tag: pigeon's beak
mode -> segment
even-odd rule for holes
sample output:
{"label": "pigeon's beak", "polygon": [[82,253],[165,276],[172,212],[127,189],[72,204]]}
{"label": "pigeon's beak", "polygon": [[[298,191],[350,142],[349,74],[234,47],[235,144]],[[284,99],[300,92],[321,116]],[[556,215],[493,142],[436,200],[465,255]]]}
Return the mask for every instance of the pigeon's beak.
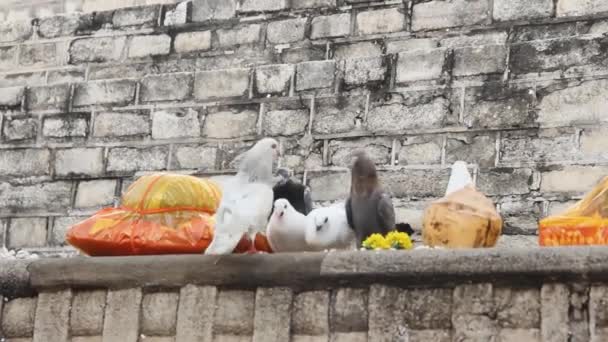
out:
{"label": "pigeon's beak", "polygon": [[323,226],[322,225],[320,226],[316,226],[316,228],[317,232],[321,230]]}
{"label": "pigeon's beak", "polygon": [[280,218],[281,216],[281,219],[284,215],[284,211],[281,211],[279,215]]}

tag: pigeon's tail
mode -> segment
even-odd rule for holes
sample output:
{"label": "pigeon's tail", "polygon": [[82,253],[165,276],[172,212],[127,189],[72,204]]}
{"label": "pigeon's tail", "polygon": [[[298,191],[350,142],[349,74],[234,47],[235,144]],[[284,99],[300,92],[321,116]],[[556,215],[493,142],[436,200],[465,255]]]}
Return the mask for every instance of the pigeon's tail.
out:
{"label": "pigeon's tail", "polygon": [[399,232],[407,233],[407,234],[411,236],[415,232],[409,223],[397,223],[395,226],[396,230]]}

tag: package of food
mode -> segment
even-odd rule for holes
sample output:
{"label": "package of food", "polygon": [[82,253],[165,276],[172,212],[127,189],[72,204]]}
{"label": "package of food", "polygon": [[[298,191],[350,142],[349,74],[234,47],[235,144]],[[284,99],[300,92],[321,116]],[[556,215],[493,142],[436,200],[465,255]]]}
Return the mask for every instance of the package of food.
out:
{"label": "package of food", "polygon": [[544,246],[592,245],[608,245],[608,177],[604,177],[594,189],[581,200],[562,214],[545,218],[539,222],[539,245]]}
{"label": "package of food", "polygon": [[446,196],[432,203],[425,211],[423,219],[423,240],[426,245],[453,248],[467,248],[490,247],[495,246],[502,231],[502,220],[491,200],[474,188],[471,178],[464,162],[458,162],[454,164]]}

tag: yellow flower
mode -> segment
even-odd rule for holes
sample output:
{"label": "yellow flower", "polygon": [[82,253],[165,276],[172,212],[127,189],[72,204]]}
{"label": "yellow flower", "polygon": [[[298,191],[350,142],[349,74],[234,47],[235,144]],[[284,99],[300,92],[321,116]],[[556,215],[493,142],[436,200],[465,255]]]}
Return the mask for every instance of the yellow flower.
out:
{"label": "yellow flower", "polygon": [[386,239],[389,244],[392,248],[399,249],[411,249],[413,246],[410,238],[408,234],[401,232],[393,231],[389,233],[388,233],[386,237]]}
{"label": "yellow flower", "polygon": [[387,249],[391,248],[391,246],[387,240],[380,234],[371,234],[364,242],[363,240],[362,246],[367,249]]}

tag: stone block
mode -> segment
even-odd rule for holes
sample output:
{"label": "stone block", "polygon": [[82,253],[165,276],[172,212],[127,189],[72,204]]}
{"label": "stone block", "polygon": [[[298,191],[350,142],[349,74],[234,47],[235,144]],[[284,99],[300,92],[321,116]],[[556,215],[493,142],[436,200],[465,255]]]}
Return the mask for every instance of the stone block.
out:
{"label": "stone block", "polygon": [[604,148],[608,142],[608,127],[590,127],[583,130],[580,136],[580,153],[582,153],[585,158],[601,159],[604,160],[608,159],[608,151]]}
{"label": "stone block", "polygon": [[45,138],[54,138],[58,139],[65,138],[69,138],[86,137],[88,133],[88,114],[79,114],[69,114],[57,116],[52,116],[44,118],[42,128],[42,133]]}
{"label": "stone block", "polygon": [[233,69],[206,71],[198,72],[195,74],[194,89],[194,97],[202,100],[214,98],[233,97],[238,97],[247,96],[249,89],[249,78],[250,70],[244,68],[242,69]]}
{"label": "stone block", "polygon": [[598,342],[601,340],[601,336],[608,332],[606,328],[608,325],[608,287],[598,285],[596,286],[591,286],[589,294],[589,320],[590,324],[589,329],[591,334],[595,339],[592,338],[592,342]]}
{"label": "stone block", "polygon": [[493,7],[493,19],[498,21],[521,20],[543,18],[547,18],[552,16],[554,8],[554,2],[551,0],[535,0],[531,1],[515,0],[516,1],[502,2],[503,1],[494,2]]}
{"label": "stone block", "polygon": [[93,18],[91,15],[84,15],[76,13],[72,13],[68,14],[65,14],[48,17],[38,18],[38,34],[44,38],[53,38],[65,36],[73,36],[80,30],[84,29],[92,24]]}
{"label": "stone block", "polygon": [[199,114],[196,110],[189,108],[182,108],[184,109],[166,110],[160,110],[152,112],[152,139],[168,139],[177,138],[200,137],[201,133],[201,125],[199,119]]}
{"label": "stone block", "polygon": [[447,139],[446,149],[445,153],[446,163],[451,164],[459,160],[478,165],[481,167],[491,167],[495,165],[496,157],[496,137],[492,135],[460,136],[454,135]]}
{"label": "stone block", "polygon": [[293,309],[291,317],[291,328],[292,334],[297,335],[317,336],[324,335],[326,336],[329,332],[329,324],[328,320],[329,310],[329,291],[314,291],[312,292],[304,292],[300,293],[294,297]]}
{"label": "stone block", "polygon": [[325,16],[313,17],[311,24],[311,31],[310,35],[311,39],[331,38],[335,37],[348,36],[350,33],[350,26],[351,17],[350,13],[344,13],[342,14],[337,14]]}
{"label": "stone block", "polygon": [[240,0],[241,4],[239,8],[239,12],[245,13],[256,12],[265,12],[278,11],[282,10],[287,9],[288,5],[288,0]]}
{"label": "stone block", "polygon": [[414,129],[426,129],[443,127],[446,123],[450,114],[449,105],[449,101],[441,97],[436,97],[434,99],[413,104],[407,103],[391,103],[387,104],[373,105],[368,114],[367,119],[367,129],[376,133],[400,133]]}
{"label": "stone block", "polygon": [[110,342],[119,341],[130,342],[138,342],[140,318],[139,314],[142,297],[142,293],[140,288],[135,289],[117,290],[112,290],[108,291],[107,302],[103,327],[103,342]]}
{"label": "stone block", "polygon": [[494,169],[486,172],[482,171],[479,175],[477,181],[477,187],[480,191],[489,196],[502,195],[500,196],[511,195],[520,195],[529,193],[532,182],[532,171],[529,169],[518,169],[505,168],[501,169]]}
{"label": "stone block", "polygon": [[569,338],[569,301],[570,293],[568,287],[564,284],[553,284],[549,283],[542,286],[540,295],[541,301],[541,341],[567,341]]}
{"label": "stone block", "polygon": [[79,291],[74,293],[71,312],[70,325],[71,336],[84,336],[101,335],[103,328],[104,312],[106,305],[106,299],[107,295],[105,290],[97,290],[93,291]]}
{"label": "stone block", "polygon": [[117,181],[115,180],[94,180],[90,181],[83,181],[78,184],[75,202],[75,207],[80,208],[86,208],[106,206],[112,205],[116,191]]}
{"label": "stone block", "polygon": [[189,32],[179,33],[175,38],[174,44],[174,48],[177,53],[187,53],[199,51],[206,51],[211,49],[211,31],[199,31],[195,32]]}
{"label": "stone block", "polygon": [[74,336],[76,337],[72,337],[72,342],[102,342],[103,340],[102,336],[78,336],[80,337]]}
{"label": "stone block", "polygon": [[182,25],[187,23],[191,21],[192,13],[192,1],[186,1],[178,3],[173,7],[169,6],[164,7],[165,12],[163,26],[171,26]]}
{"label": "stone block", "polygon": [[170,53],[171,47],[171,37],[165,34],[156,35],[135,36],[130,40],[128,55],[129,58],[142,58],[154,56],[167,55]]}
{"label": "stone block", "polygon": [[412,52],[418,50],[432,50],[438,47],[438,40],[431,38],[419,38],[413,39],[391,41],[386,42],[386,54],[392,54],[402,52]]}
{"label": "stone block", "polygon": [[453,315],[467,314],[478,315],[489,315],[495,313],[493,285],[489,283],[479,283],[477,284],[458,285],[454,288],[453,299]]}
{"label": "stone block", "polygon": [[186,169],[209,170],[215,170],[216,168],[218,156],[218,149],[213,147],[209,147],[193,145],[188,145],[186,146],[175,146],[173,153],[171,169]]}
{"label": "stone block", "polygon": [[156,25],[158,21],[158,16],[160,12],[160,6],[142,6],[138,7],[133,7],[117,9],[113,14],[112,21],[113,26],[118,27],[141,26],[151,27]]}
{"label": "stone block", "polygon": [[89,69],[89,80],[98,80],[122,78],[140,78],[146,74],[156,74],[160,72],[158,63],[156,66],[150,63],[141,61],[130,64],[95,65],[91,65]]}
{"label": "stone block", "polygon": [[319,88],[329,88],[333,86],[334,82],[336,67],[335,63],[332,59],[327,61],[316,61],[304,62],[297,65],[296,72],[296,90],[300,91]]}
{"label": "stone block", "polygon": [[66,70],[47,70],[47,83],[51,84],[80,83],[85,81],[85,70],[81,69],[70,69]]}
{"label": "stone block", "polygon": [[4,337],[12,338],[13,337],[29,337],[33,336],[34,328],[34,322],[36,310],[36,298],[16,298],[4,303],[2,315],[2,330]]}
{"label": "stone block", "polygon": [[511,127],[520,127],[523,125],[533,125],[536,119],[536,113],[534,109],[536,100],[535,90],[527,88],[507,87],[496,84],[489,84],[483,87],[469,87],[465,89],[463,115],[463,121],[467,127],[483,128],[498,127],[502,128]]}
{"label": "stone block", "polygon": [[593,124],[597,123],[604,118],[604,113],[601,109],[608,105],[608,80],[593,80],[554,89],[551,88],[539,90],[538,117],[537,121],[542,125],[570,125],[578,123],[586,123]]}
{"label": "stone block", "polygon": [[510,162],[526,162],[538,160],[547,162],[552,161],[573,160],[580,157],[577,146],[576,136],[574,132],[570,131],[558,131],[554,133],[548,132],[544,134],[541,132],[538,136],[531,132],[518,132],[504,136],[501,143],[501,161]]}
{"label": "stone block", "polygon": [[161,101],[182,100],[190,97],[192,93],[193,75],[189,73],[176,73],[174,74],[168,74],[149,76],[144,77],[141,83],[140,96],[142,101],[146,102],[157,101]]}
{"label": "stone block", "polygon": [[330,323],[330,330],[333,332],[353,332],[368,331],[368,289],[343,288],[339,288],[332,294],[329,319]]}
{"label": "stone block", "polygon": [[155,147],[139,148],[125,148],[119,147],[110,149],[108,156],[108,161],[106,170],[109,172],[124,172],[147,171],[158,171],[166,169],[169,150],[167,146],[153,146]]}
{"label": "stone block", "polygon": [[213,329],[215,334],[222,335],[241,335],[252,336],[254,331],[254,323],[255,293],[251,291],[227,290],[221,290],[218,295],[217,302],[217,310],[215,316]]}
{"label": "stone block", "polygon": [[112,81],[98,81],[80,84],[75,87],[74,102],[74,106],[105,105],[111,104],[116,105],[125,105],[130,103],[134,100],[136,85],[135,81],[127,80],[114,80]]}
{"label": "stone block", "polygon": [[342,44],[336,44],[333,50],[333,56],[334,60],[339,60],[356,59],[372,57],[381,57],[383,53],[382,45],[375,41],[369,41],[365,42],[361,42]]}
{"label": "stone block", "polygon": [[235,16],[236,8],[236,0],[193,0],[193,5],[192,20],[195,22],[200,22],[212,20],[218,20],[229,19]]}
{"label": "stone block", "polygon": [[63,211],[70,205],[71,195],[71,182],[48,182],[31,185],[12,185],[9,183],[0,183],[0,189],[3,195],[0,199],[0,207],[6,211],[19,212],[30,210]]}
{"label": "stone block", "polygon": [[303,40],[305,37],[307,18],[299,18],[293,19],[272,22],[268,24],[267,33],[267,38],[270,43],[275,44],[291,43]]}
{"label": "stone block", "polygon": [[387,70],[387,66],[384,58],[378,57],[372,57],[374,58],[352,59],[345,60],[343,66],[344,70],[344,82],[348,85],[361,85],[374,82],[381,82],[385,80]]}
{"label": "stone block", "polygon": [[419,50],[411,52],[407,52],[399,53],[398,57],[396,81],[398,83],[437,79],[443,75],[444,67],[449,52],[447,49],[439,48],[441,49],[423,50]]}
{"label": "stone block", "polygon": [[61,149],[56,151],[55,156],[55,174],[59,176],[88,175],[89,176],[100,175],[103,171],[103,148],[73,148],[71,149]]}
{"label": "stone block", "polygon": [[20,248],[43,247],[46,245],[47,237],[47,218],[12,218],[7,232],[7,244],[8,248],[15,249]]}
{"label": "stone block", "polygon": [[258,111],[253,110],[253,108],[237,108],[218,108],[217,111],[210,113],[206,116],[203,128],[203,137],[218,139],[232,139],[240,137],[245,137],[255,135],[257,131]]}
{"label": "stone block", "polygon": [[117,61],[121,58],[126,42],[126,37],[96,37],[94,38],[83,38],[74,40],[71,44],[69,51],[70,63],[74,64],[91,62],[92,63],[100,62],[98,63]]}
{"label": "stone block", "polygon": [[436,0],[428,2],[418,3],[413,6],[412,27],[413,31],[438,29],[454,27],[475,25],[487,23],[490,18],[490,2],[487,0],[456,0],[452,1]]}
{"label": "stone block", "polygon": [[468,76],[484,74],[499,73],[503,73],[506,68],[507,52],[506,46],[498,45],[493,46],[471,47],[454,50],[454,60],[453,75],[458,76]]}
{"label": "stone block", "polygon": [[507,201],[499,204],[499,213],[503,219],[503,234],[509,235],[514,234],[532,235],[537,234],[539,218],[543,217],[540,203],[523,200],[519,201]]}
{"label": "stone block", "polygon": [[582,194],[593,188],[607,173],[607,168],[603,167],[575,166],[564,166],[563,168],[551,171],[543,172],[540,189],[544,193],[571,193]]}
{"label": "stone block", "polygon": [[[15,67],[16,65],[16,58],[18,50],[16,46],[8,46],[4,47],[0,47],[0,70],[10,69]],[[11,84],[9,85],[13,85],[15,84]]]}
{"label": "stone block", "polygon": [[176,329],[178,298],[178,293],[168,292],[156,292],[143,295],[142,308],[142,325],[141,332],[145,335],[160,336],[175,335]]}
{"label": "stone block", "polygon": [[24,91],[25,91],[24,87],[9,87],[0,89],[0,107],[13,107],[20,106],[24,96]]}
{"label": "stone block", "polygon": [[68,106],[70,94],[70,89],[69,85],[54,85],[52,86],[41,86],[28,88],[26,99],[26,108],[29,110],[44,110],[51,109],[66,110]]}
{"label": "stone block", "polygon": [[263,130],[265,136],[287,136],[303,134],[308,126],[310,115],[308,110],[272,110],[264,113]]}
{"label": "stone block", "polygon": [[602,12],[608,12],[608,5],[605,1],[599,0],[589,0],[585,1],[573,0],[559,0],[557,3],[556,13],[557,17],[573,17],[578,16],[591,15]]}
{"label": "stone block", "polygon": [[[281,288],[276,287],[272,288],[258,288],[256,292],[255,305],[253,342],[274,342],[288,341],[290,337],[291,316],[290,316],[293,298],[293,291],[289,288]],[[281,319],[276,318],[281,317]]]}
{"label": "stone block", "polygon": [[453,340],[460,341],[495,341],[498,334],[498,330],[495,322],[490,317],[483,315],[477,315],[463,314],[453,317],[453,324],[454,328],[453,333]]}
{"label": "stone block", "polygon": [[218,37],[219,47],[224,48],[237,46],[242,45],[254,44],[260,42],[262,35],[262,26],[258,24],[254,24],[233,29],[221,29],[216,31]]}
{"label": "stone block", "polygon": [[38,176],[49,175],[50,156],[51,156],[49,149],[17,149],[13,150],[3,149],[0,152],[0,177],[19,177]]}
{"label": "stone block", "polygon": [[177,318],[177,324],[176,341],[185,342],[212,341],[213,335],[213,319],[215,312],[215,306],[217,294],[217,288],[208,286],[204,287],[191,285],[187,285],[181,288]]}
{"label": "stone block", "polygon": [[383,183],[386,188],[391,190],[391,194],[395,197],[442,197],[445,193],[449,177],[449,173],[447,169],[431,169],[425,170],[409,169],[398,171],[388,171],[380,172],[381,177],[383,177]]}
{"label": "stone block", "polygon": [[441,140],[435,138],[431,139],[427,139],[419,137],[407,137],[401,144],[401,146],[397,153],[398,163],[400,165],[414,165],[437,164],[441,163],[442,149],[443,144]]}
{"label": "stone block", "polygon": [[391,157],[392,139],[378,138],[360,138],[362,139],[350,140],[333,140],[329,142],[328,161],[331,165],[349,168],[351,167],[354,154],[357,150],[361,150],[365,151],[376,165],[388,165],[391,161]]}
{"label": "stone block", "polygon": [[36,67],[53,66],[58,64],[58,55],[57,57],[58,48],[55,43],[48,43],[44,44],[32,44],[22,45],[19,55],[19,62],[21,66],[28,67]]}
{"label": "stone block", "polygon": [[314,175],[310,175],[309,185],[311,189],[313,201],[332,201],[345,198],[348,196],[350,185],[350,174],[343,172],[338,173],[333,173]]}
{"label": "stone block", "polygon": [[365,113],[367,101],[365,97],[339,97],[337,98],[323,99],[316,102],[315,107],[316,110],[312,130],[314,134],[331,134],[351,132],[357,128],[356,123],[358,119],[362,119]]}
{"label": "stone block", "polygon": [[11,42],[22,41],[26,40],[30,38],[33,32],[33,28],[30,20],[23,19],[19,20],[4,21],[0,26],[0,43],[6,43]]}
{"label": "stone block", "polygon": [[540,300],[540,293],[539,289],[500,288],[496,288],[494,292],[497,311],[497,322],[502,328],[521,329],[539,329],[541,317],[540,314],[541,309]]}
{"label": "stone block", "polygon": [[540,342],[540,329],[500,329],[498,335],[498,342],[520,342],[524,341],[528,342]]}
{"label": "stone block", "polygon": [[330,336],[330,342],[366,342],[368,339],[367,333],[361,332],[341,332],[337,333],[332,333]]}
{"label": "stone block", "polygon": [[103,112],[95,114],[93,137],[115,137],[144,136],[150,134],[151,130],[148,116],[134,112]]}
{"label": "stone block", "polygon": [[447,330],[412,330],[408,332],[412,342],[418,341],[423,342],[423,341],[446,342],[451,342],[452,340],[451,331]]}
{"label": "stone block", "polygon": [[34,342],[61,341],[67,341],[69,336],[69,322],[72,297],[72,293],[70,289],[54,292],[43,292],[39,293],[35,317]]}
{"label": "stone block", "polygon": [[25,141],[32,140],[36,139],[37,133],[38,123],[36,119],[32,118],[5,118],[3,130],[4,140],[10,142]]}
{"label": "stone block", "polygon": [[403,8],[391,8],[385,9],[358,12],[356,19],[357,29],[358,33],[362,35],[371,34],[388,33],[401,31],[405,29],[406,21],[406,10]]}
{"label": "stone block", "polygon": [[90,218],[87,216],[68,216],[66,217],[55,217],[53,221],[53,225],[48,240],[48,244],[51,246],[65,246],[66,244],[65,238],[67,232],[71,226],[84,220]]}
{"label": "stone block", "polygon": [[285,93],[289,92],[292,76],[293,78],[295,68],[293,65],[285,64],[279,65],[267,65],[256,68],[255,75],[256,83],[255,83],[257,92],[262,94],[275,93]]}

